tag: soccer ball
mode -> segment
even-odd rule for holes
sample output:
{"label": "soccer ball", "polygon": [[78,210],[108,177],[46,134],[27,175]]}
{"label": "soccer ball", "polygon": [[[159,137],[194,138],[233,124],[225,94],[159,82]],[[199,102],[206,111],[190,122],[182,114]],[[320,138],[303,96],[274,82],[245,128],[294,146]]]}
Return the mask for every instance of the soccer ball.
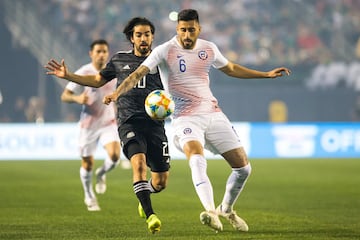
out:
{"label": "soccer ball", "polygon": [[175,104],[170,95],[163,90],[154,90],[146,97],[145,102],[145,109],[147,114],[153,119],[159,120],[163,120],[168,117],[173,113],[175,108]]}

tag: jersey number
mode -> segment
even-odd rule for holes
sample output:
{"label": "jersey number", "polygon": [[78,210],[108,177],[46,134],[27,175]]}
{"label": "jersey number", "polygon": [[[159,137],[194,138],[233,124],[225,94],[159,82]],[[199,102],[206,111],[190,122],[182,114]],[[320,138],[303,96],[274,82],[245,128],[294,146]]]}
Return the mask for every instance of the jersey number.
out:
{"label": "jersey number", "polygon": [[185,60],[184,59],[180,59],[179,62],[179,69],[181,72],[185,72],[186,71],[186,67]]}
{"label": "jersey number", "polygon": [[169,156],[169,151],[168,142],[163,142],[163,156]]}
{"label": "jersey number", "polygon": [[145,89],[146,87],[146,76],[145,76],[140,80],[138,82],[134,87],[135,88],[140,88]]}

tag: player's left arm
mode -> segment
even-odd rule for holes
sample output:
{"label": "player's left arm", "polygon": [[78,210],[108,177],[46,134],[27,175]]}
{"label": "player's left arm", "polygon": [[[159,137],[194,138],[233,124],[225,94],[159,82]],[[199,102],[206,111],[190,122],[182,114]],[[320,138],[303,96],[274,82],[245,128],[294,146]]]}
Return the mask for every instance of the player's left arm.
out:
{"label": "player's left arm", "polygon": [[271,70],[267,72],[264,72],[248,68],[245,67],[235,63],[229,62],[223,67],[218,69],[220,70],[226,74],[232,77],[241,78],[274,78],[283,76],[283,74],[290,75],[291,71],[287,68],[283,67],[276,68]]}
{"label": "player's left arm", "polygon": [[149,68],[143,65],[140,65],[137,69],[128,76],[117,88],[114,92],[104,97],[103,102],[104,103],[108,105],[110,102],[114,102],[123,94],[127,92],[133,88],[139,81],[141,79],[150,72]]}

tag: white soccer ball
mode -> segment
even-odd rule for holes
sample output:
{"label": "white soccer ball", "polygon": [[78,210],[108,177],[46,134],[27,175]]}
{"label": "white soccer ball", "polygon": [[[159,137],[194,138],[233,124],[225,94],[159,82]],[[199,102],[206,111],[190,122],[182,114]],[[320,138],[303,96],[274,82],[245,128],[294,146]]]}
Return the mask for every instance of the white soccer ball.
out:
{"label": "white soccer ball", "polygon": [[146,97],[145,102],[145,109],[148,115],[153,119],[159,120],[163,120],[168,117],[173,113],[175,108],[175,104],[170,95],[163,90],[154,90]]}

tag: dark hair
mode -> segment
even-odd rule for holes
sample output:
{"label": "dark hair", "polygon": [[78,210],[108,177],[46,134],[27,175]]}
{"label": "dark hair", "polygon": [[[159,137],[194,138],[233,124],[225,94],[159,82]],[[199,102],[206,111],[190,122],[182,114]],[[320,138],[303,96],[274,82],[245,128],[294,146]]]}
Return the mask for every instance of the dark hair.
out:
{"label": "dark hair", "polygon": [[93,50],[94,46],[99,44],[109,46],[108,42],[106,40],[102,39],[96,39],[98,40],[94,40],[90,45],[90,50]]}
{"label": "dark hair", "polygon": [[134,29],[135,26],[140,25],[145,25],[150,26],[151,30],[151,33],[154,34],[155,32],[155,27],[151,21],[145,18],[139,17],[135,17],[128,21],[128,22],[124,28],[123,32],[126,36],[126,37],[130,42],[133,35]]}
{"label": "dark hair", "polygon": [[199,16],[197,11],[193,9],[185,9],[180,12],[179,11],[178,18],[178,22],[181,21],[189,21],[194,20],[198,22],[199,22]]}

